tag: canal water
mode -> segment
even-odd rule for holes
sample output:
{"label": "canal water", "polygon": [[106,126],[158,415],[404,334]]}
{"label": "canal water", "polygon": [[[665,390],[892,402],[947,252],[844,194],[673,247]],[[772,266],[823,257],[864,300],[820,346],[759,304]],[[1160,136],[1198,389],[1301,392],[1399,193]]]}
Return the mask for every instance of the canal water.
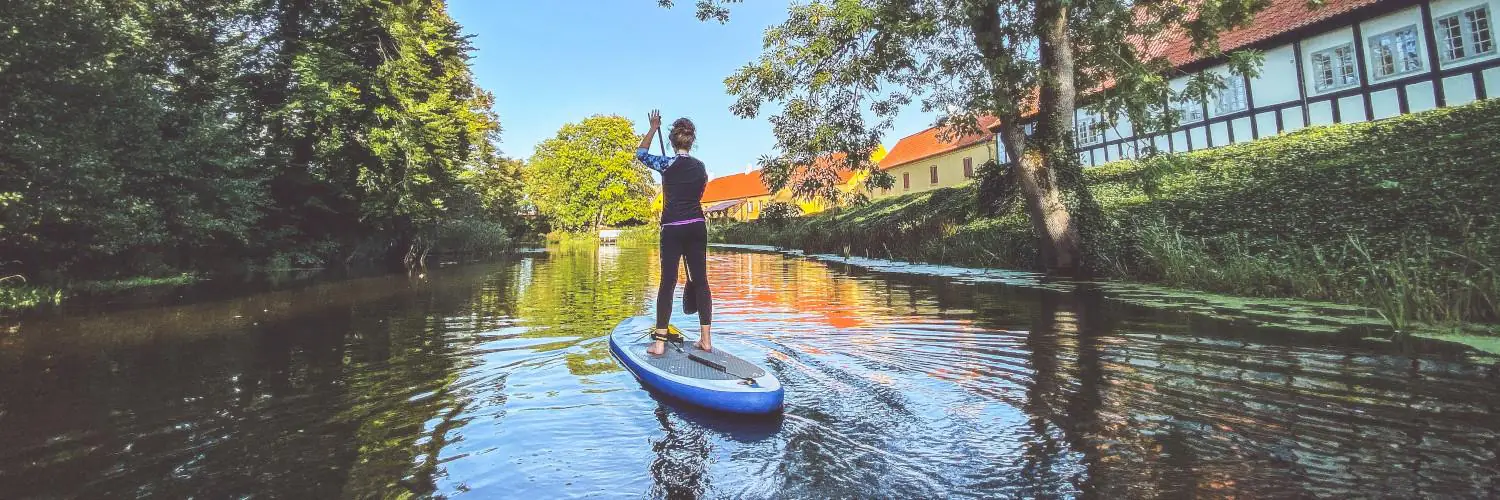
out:
{"label": "canal water", "polygon": [[621,318],[650,312],[656,276],[654,248],[568,246],[485,265],[443,267],[420,274],[358,279],[186,304],[30,320],[0,329],[0,498],[108,497],[311,498],[419,496],[522,499],[678,497],[742,498],[1333,497],[1471,498],[1500,496],[1500,385],[1493,367],[1459,353],[1414,353],[1393,343],[1333,346],[1321,337],[1241,329],[1120,304],[1085,289],[1058,291],[873,271],[790,256],[715,248],[710,256],[717,329],[715,344],[767,365],[788,388],[785,415],[771,419],[741,419],[703,413],[652,397],[610,359],[604,334]]}

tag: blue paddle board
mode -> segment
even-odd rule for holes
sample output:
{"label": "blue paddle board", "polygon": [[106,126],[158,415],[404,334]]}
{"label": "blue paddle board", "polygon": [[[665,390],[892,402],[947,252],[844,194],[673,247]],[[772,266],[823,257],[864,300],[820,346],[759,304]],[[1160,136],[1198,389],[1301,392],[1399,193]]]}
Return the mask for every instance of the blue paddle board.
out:
{"label": "blue paddle board", "polygon": [[780,382],[766,370],[731,354],[716,346],[711,353],[697,349],[691,340],[678,344],[669,343],[666,354],[654,356],[645,352],[651,343],[649,333],[654,327],[654,319],[647,316],[636,316],[624,320],[615,327],[608,340],[613,356],[644,385],[663,394],[691,404],[723,412],[746,414],[763,414],[774,413],[782,409],[784,394]]}

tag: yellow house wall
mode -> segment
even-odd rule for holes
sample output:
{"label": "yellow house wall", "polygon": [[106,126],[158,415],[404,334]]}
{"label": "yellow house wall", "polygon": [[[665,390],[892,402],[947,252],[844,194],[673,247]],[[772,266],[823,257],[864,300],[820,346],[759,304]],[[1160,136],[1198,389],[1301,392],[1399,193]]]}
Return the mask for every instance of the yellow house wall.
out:
{"label": "yellow house wall", "polygon": [[[879,198],[921,192],[936,189],[961,185],[972,180],[964,177],[963,159],[967,157],[972,158],[972,165],[977,175],[980,166],[995,157],[993,140],[989,140],[971,146],[940,155],[916,161],[887,170],[894,179],[894,186],[888,190],[877,190],[870,198]],[[938,183],[931,183],[930,167],[934,165],[938,166]],[[911,180],[909,190],[903,187],[903,174],[909,174]]]}
{"label": "yellow house wall", "polygon": [[[739,198],[745,202],[728,211],[728,217],[738,221],[750,221],[758,218],[767,203],[774,201],[775,197],[767,195],[753,197]],[[712,202],[706,202],[702,204],[705,209],[712,205],[724,202],[730,200],[720,200]]]}
{"label": "yellow house wall", "polygon": [[[793,203],[798,206],[803,214],[811,214],[820,212],[829,208],[829,203],[823,200],[802,200],[794,199],[789,189],[784,189],[777,193],[746,198],[742,198],[745,203],[729,211],[729,218],[740,221],[757,220],[768,203],[777,202]],[[864,171],[855,174],[847,183],[838,188],[848,194],[852,194],[860,190],[867,175]],[[870,161],[877,163],[887,155],[887,149],[881,144],[871,156]],[[704,208],[727,200],[703,203]]]}

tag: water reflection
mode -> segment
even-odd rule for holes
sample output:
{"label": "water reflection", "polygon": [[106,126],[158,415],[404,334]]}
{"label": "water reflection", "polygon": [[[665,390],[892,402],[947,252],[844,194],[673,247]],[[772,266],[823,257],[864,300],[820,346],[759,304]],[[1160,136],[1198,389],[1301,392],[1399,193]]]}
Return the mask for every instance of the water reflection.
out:
{"label": "water reflection", "polygon": [[880,273],[785,256],[713,251],[718,344],[767,363],[788,388],[788,412],[775,421],[726,419],[653,397],[611,361],[602,335],[620,318],[646,312],[656,282],[653,250],[569,245],[503,263],[435,270],[422,277],[392,276],[318,285],[224,301],[35,321],[0,330],[0,497],[208,496],[381,497],[392,495],[506,497],[866,497],[1497,496],[1500,440],[1496,370],[1450,354],[1410,354],[1377,345],[1327,347],[1325,341],[1154,313],[1106,302],[1097,290],[1050,291]]}

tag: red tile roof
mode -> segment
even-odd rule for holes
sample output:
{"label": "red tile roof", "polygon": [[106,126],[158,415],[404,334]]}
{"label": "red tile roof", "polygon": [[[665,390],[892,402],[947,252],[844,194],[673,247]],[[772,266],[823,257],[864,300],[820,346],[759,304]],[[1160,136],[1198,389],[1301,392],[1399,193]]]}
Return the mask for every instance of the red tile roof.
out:
{"label": "red tile roof", "polygon": [[702,202],[713,202],[767,195],[771,194],[762,180],[760,169],[744,173],[739,173],[712,179],[707,183],[703,197]]}
{"label": "red tile roof", "polygon": [[[1316,8],[1310,7],[1308,0],[1270,0],[1270,5],[1256,14],[1251,22],[1245,27],[1221,33],[1219,39],[1220,49],[1225,52],[1246,48],[1255,44],[1386,0],[1324,0],[1323,5]],[[1155,40],[1148,42],[1143,54],[1145,58],[1165,57],[1173,67],[1179,67],[1203,60],[1201,56],[1193,53],[1190,36],[1179,29],[1163,34]],[[1034,101],[1022,114],[1022,118],[1032,118],[1037,112]],[[1100,84],[1093,92],[1110,88],[1114,82],[1110,79]],[[997,132],[999,124],[997,120],[987,128]],[[1036,100],[1036,91],[1032,92],[1031,100]]]}
{"label": "red tile roof", "polygon": [[[1307,0],[1269,0],[1271,5],[1256,14],[1248,26],[1222,33],[1219,38],[1220,48],[1225,52],[1244,48],[1259,42],[1306,27],[1361,8],[1378,3],[1383,0],[1324,0],[1322,7],[1312,8]],[[1145,51],[1148,56],[1164,56],[1175,66],[1180,66],[1201,60],[1199,56],[1192,53],[1190,37],[1185,33],[1178,31],[1161,38]]]}
{"label": "red tile roof", "polygon": [[[967,134],[945,142],[939,137],[942,127],[935,126],[903,138],[896,143],[880,163],[880,169],[885,170],[942,154],[990,140],[994,134],[990,132]],[[989,130],[998,125],[998,119],[991,117],[983,117],[978,121],[982,130]]]}

